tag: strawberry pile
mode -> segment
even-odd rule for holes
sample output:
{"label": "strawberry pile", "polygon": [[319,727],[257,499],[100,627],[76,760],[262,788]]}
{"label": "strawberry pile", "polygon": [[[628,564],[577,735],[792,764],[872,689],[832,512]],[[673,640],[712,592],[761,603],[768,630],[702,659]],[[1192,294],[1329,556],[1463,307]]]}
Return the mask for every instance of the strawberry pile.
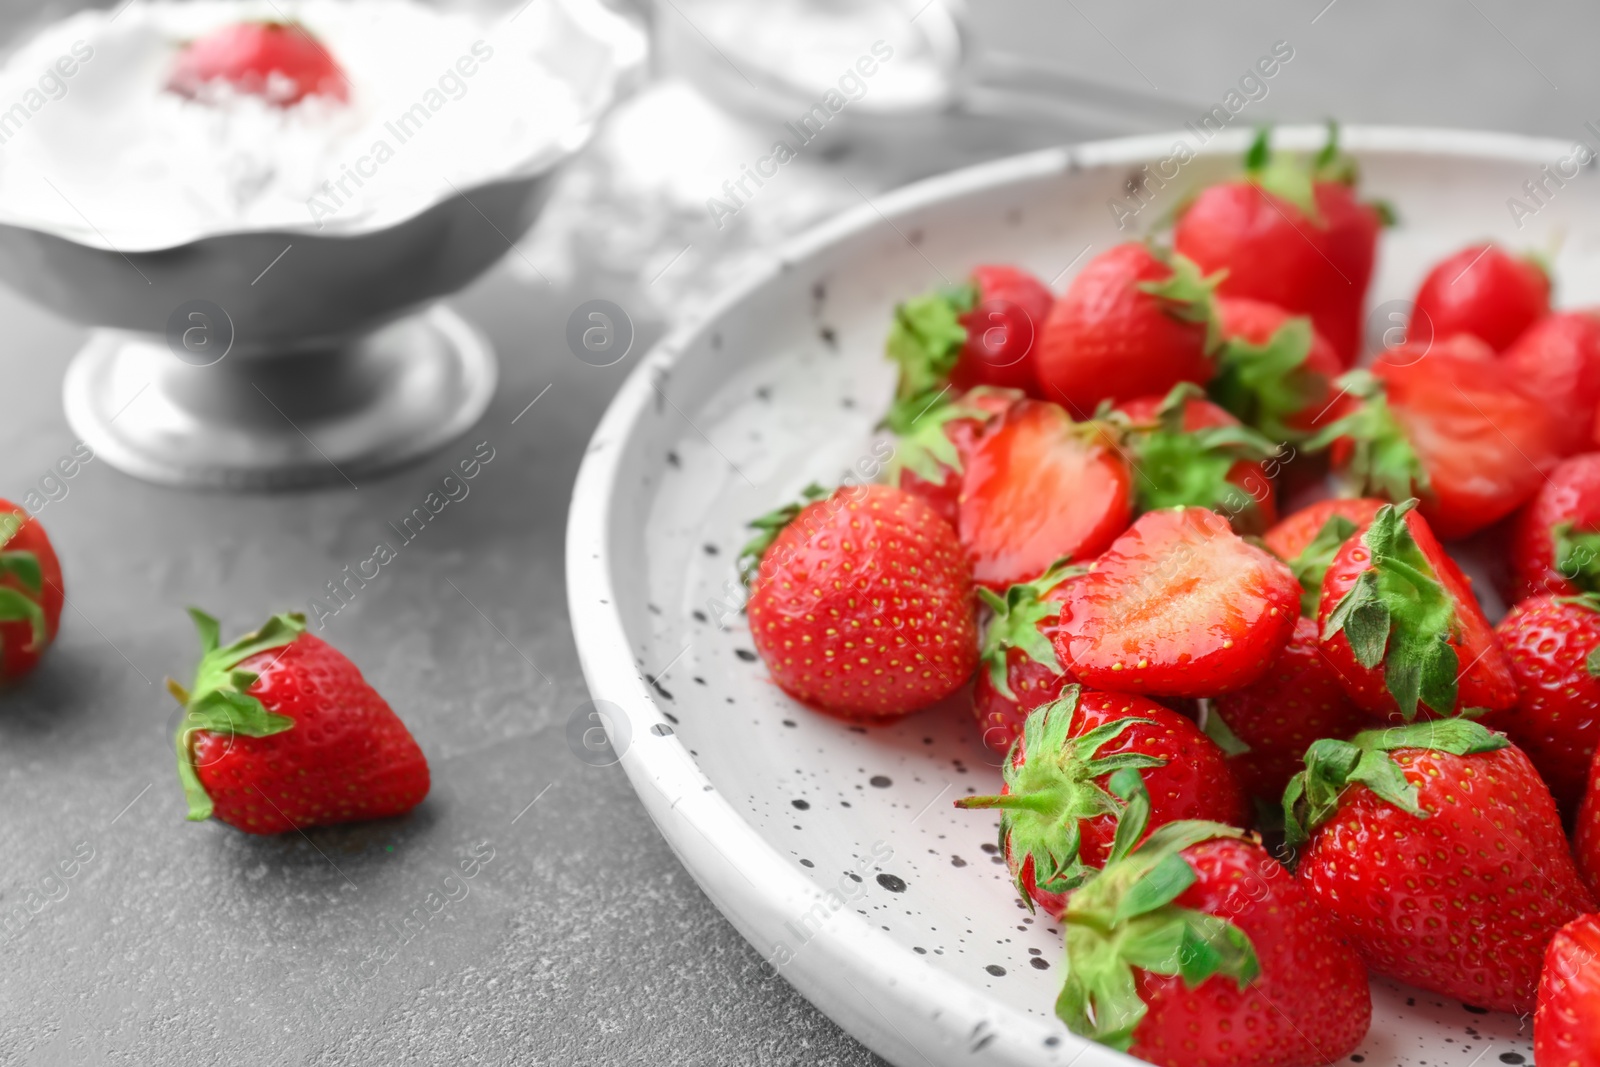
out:
{"label": "strawberry pile", "polygon": [[[1548,268],[1493,244],[1474,244],[1441,261],[1421,281],[1408,334],[1381,351],[1362,351],[1363,310],[1388,210],[1359,197],[1356,170],[1331,129],[1327,148],[1309,160],[1273,152],[1263,132],[1237,178],[1197,191],[1180,208],[1167,240],[1120,244],[1091,258],[1058,296],[1016,266],[979,265],[964,282],[899,305],[887,341],[900,383],[883,425],[895,444],[882,484],[808,489],[807,500],[761,518],[743,557],[752,639],[774,682],[801,703],[853,722],[884,722],[937,705],[969,705],[983,742],[1006,755],[1001,792],[956,803],[998,813],[1001,848],[1020,898],[1062,922],[1066,976],[1056,1011],[1068,1028],[1156,1064],[1279,1067],[1334,1063],[1360,1044],[1371,1016],[1368,974],[1383,975],[1484,1008],[1533,1014],[1540,1064],[1600,1065],[1600,483],[1600,310],[1551,312]],[[1494,575],[1512,608],[1495,626],[1458,559]]]}

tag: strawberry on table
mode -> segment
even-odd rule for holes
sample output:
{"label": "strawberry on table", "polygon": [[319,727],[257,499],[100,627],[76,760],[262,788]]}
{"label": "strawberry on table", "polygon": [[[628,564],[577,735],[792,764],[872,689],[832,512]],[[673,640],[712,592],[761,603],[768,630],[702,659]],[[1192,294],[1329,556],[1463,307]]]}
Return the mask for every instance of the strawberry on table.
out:
{"label": "strawberry on table", "polygon": [[1233,827],[1202,821],[1170,822],[1151,833],[1137,849],[1128,850],[1143,834],[1146,806],[1131,769],[1112,779],[1112,788],[1128,799],[1110,859],[1100,874],[1070,896],[1063,915],[1066,977],[1055,1011],[1072,1031],[1162,1067],[1309,1067],[1345,1058],[1366,1035],[1372,1014],[1365,967],[1298,882],[1256,841]]}
{"label": "strawberry on table", "polygon": [[1534,1022],[1534,1060],[1539,1067],[1600,1067],[1600,948],[1600,915],[1588,915],[1574,920],[1556,933],[1546,954]]}
{"label": "strawberry on table", "polygon": [[1007,265],[976,266],[967,281],[898,304],[885,351],[900,369],[899,396],[903,398],[937,390],[948,383],[956,393],[981,385],[1035,391],[1034,346],[1054,299],[1049,289],[1029,272]]}
{"label": "strawberry on table", "polygon": [[983,630],[979,667],[974,688],[974,712],[985,743],[999,752],[1009,752],[1031,711],[1058,699],[1071,680],[1058,660],[1051,639],[1059,618],[1061,592],[1065,584],[1084,573],[1084,568],[1062,563],[1032,582],[1013,585],[1002,596],[981,587],[977,594],[991,611]]}
{"label": "strawberry on table", "polygon": [[1291,778],[1303,768],[1303,755],[1311,743],[1322,738],[1346,738],[1360,731],[1370,723],[1367,714],[1347,697],[1336,674],[1320,650],[1317,625],[1312,619],[1300,618],[1287,645],[1259,680],[1244,688],[1213,697],[1205,730],[1229,755],[1229,764],[1249,795],[1276,804]]}
{"label": "strawberry on table", "polygon": [[959,808],[1001,810],[1000,844],[1018,891],[1030,908],[1036,903],[1058,917],[1069,893],[1106,861],[1123,804],[1107,790],[1113,773],[1124,768],[1141,769],[1150,794],[1148,819],[1151,828],[1180,819],[1203,818],[1238,826],[1247,824],[1249,813],[1245,797],[1218,747],[1188,719],[1152,701],[1135,696],[1103,693],[1068,685],[1059,699],[1032,711],[1005,767],[1002,795],[964,797],[954,802]]}
{"label": "strawberry on table", "polygon": [[1207,390],[1215,401],[1238,418],[1276,441],[1300,440],[1334,415],[1332,382],[1344,369],[1343,362],[1325,337],[1317,333],[1308,316],[1294,314],[1267,302],[1238,297],[1218,297],[1215,302],[1223,344],[1216,355],[1217,373]]}
{"label": "strawberry on table", "polygon": [[1301,613],[1308,618],[1315,618],[1320,600],[1322,583],[1328,567],[1340,548],[1360,528],[1373,518],[1385,502],[1372,498],[1331,498],[1308,506],[1286,517],[1271,528],[1262,538],[1266,546],[1288,565],[1301,587]]}
{"label": "strawberry on table", "polygon": [[1128,525],[1132,510],[1132,478],[1113,427],[1101,421],[1074,422],[1063,409],[1049,402],[1025,401],[1010,409],[999,425],[980,440],[967,459],[960,505],[959,530],[961,542],[972,560],[975,581],[997,591],[1038,577],[1059,560],[1080,561],[1096,556]]}
{"label": "strawberry on table", "polygon": [[1205,697],[1244,687],[1259,678],[1286,644],[1298,618],[1298,585],[1283,563],[1233,533],[1224,517],[1203,508],[1175,508],[1146,513],[1105,551],[1088,574],[1066,586],[1055,642],[1059,659],[1078,681],[1097,689],[1186,697]]}
{"label": "strawberry on table", "polygon": [[1592,432],[1597,410],[1600,405],[1600,310],[1588,309],[1552,314],[1530,327],[1501,356],[1511,381],[1543,409],[1553,429],[1561,455],[1571,455],[1594,447]]}
{"label": "strawberry on table", "polygon": [[1514,708],[1495,714],[1488,724],[1503,731],[1536,765],[1564,814],[1574,813],[1583,799],[1590,765],[1600,738],[1600,612],[1600,593],[1570,598],[1539,596],[1516,604],[1494,631],[1508,657],[1519,695]]}
{"label": "strawberry on table", "polygon": [[42,525],[19,506],[0,498],[0,683],[14,680],[32,672],[56,636],[64,600],[64,585],[58,560]]}
{"label": "strawberry on table", "polygon": [[247,833],[272,834],[315,826],[391,817],[409,811],[426,797],[431,782],[425,757],[403,723],[345,655],[305,630],[303,615],[274,615],[263,628],[221,647],[218,620],[191,608],[204,650],[190,690],[169,679],[168,688],[187,711],[176,732],[179,777],[185,791],[191,821],[215,817]]}
{"label": "strawberry on table", "polygon": [[1104,400],[1117,403],[1149,394],[1162,394],[1182,380],[1204,385],[1215,371],[1210,357],[1220,342],[1212,306],[1212,289],[1217,279],[1207,279],[1183,256],[1165,256],[1139,241],[1117,246],[1091,259],[1052,307],[1035,347],[1034,356],[1039,388],[1044,396],[1063,405],[1076,418],[1088,418]]}
{"label": "strawberry on table", "polygon": [[1560,927],[1595,906],[1572,861],[1554,801],[1530,760],[1505,738],[1470,720],[1451,719],[1365,732],[1347,741],[1320,740],[1306,754],[1306,767],[1283,795],[1288,843],[1300,848],[1296,878],[1346,935],[1373,971],[1474,1005],[1514,1012],[1532,1011],[1545,947]]}
{"label": "strawberry on table", "polygon": [[1147,396],[1125,402],[1117,409],[1127,427],[1126,450],[1133,460],[1135,498],[1140,511],[1187,506],[1206,507],[1224,514],[1241,533],[1259,532],[1277,520],[1275,489],[1262,464],[1278,454],[1278,446],[1205,398],[1198,386],[1181,382],[1164,396]]}
{"label": "strawberry on table", "polygon": [[1569,597],[1585,591],[1600,591],[1600,452],[1569,457],[1554,468],[1534,496],[1516,515],[1509,554],[1512,574],[1512,600],[1518,600],[1543,593]]}
{"label": "strawberry on table", "polygon": [[979,387],[957,395],[947,386],[895,402],[882,424],[896,435],[895,448],[884,480],[920,497],[954,528],[959,524],[960,496],[967,459],[983,435],[998,424],[999,418],[1024,397],[1019,390]]}
{"label": "strawberry on table", "polygon": [[1418,715],[1452,716],[1472,707],[1501,712],[1516,703],[1516,688],[1509,664],[1466,579],[1414,507],[1414,500],[1401,505],[1386,505],[1338,550],[1324,577],[1318,613],[1323,651],[1353,701],[1376,716],[1410,721]]}
{"label": "strawberry on table", "polygon": [[1431,269],[1418,290],[1412,309],[1412,327],[1426,336],[1443,339],[1458,334],[1472,334],[1496,351],[1504,351],[1527,329],[1550,312],[1551,281],[1543,264],[1535,256],[1515,256],[1493,242],[1471,245],[1443,259]]}
{"label": "strawberry on table", "polygon": [[293,106],[308,96],[321,95],[345,103],[351,90],[345,73],[324,46],[300,23],[267,20],[239,22],[222,27],[184,45],[168,78],[167,89],[185,97],[206,99],[214,83],[223,83],[238,91],[258,95],[279,107]]}
{"label": "strawberry on table", "polygon": [[807,503],[786,506],[751,523],[760,533],[741,551],[741,568],[750,586],[747,610],[753,642],[774,680],[787,694],[817,709],[854,720],[879,720],[901,716],[931,705],[960,688],[974,671],[978,651],[971,570],[951,527],[918,497],[887,485],[843,486],[828,494],[813,485],[806,491]]}
{"label": "strawberry on table", "polygon": [[1400,502],[1414,496],[1421,498],[1421,511],[1441,538],[1462,538],[1508,515],[1530,499],[1560,458],[1546,406],[1522,394],[1505,364],[1477,339],[1459,334],[1424,351],[1405,346],[1383,353],[1369,371],[1353,371],[1340,384],[1357,401],[1349,412],[1322,429],[1311,445],[1334,443],[1333,460],[1352,491]]}
{"label": "strawberry on table", "polygon": [[1346,368],[1353,363],[1360,350],[1362,310],[1376,255],[1377,236],[1385,221],[1384,209],[1357,199],[1355,163],[1337,149],[1337,128],[1331,126],[1327,145],[1312,161],[1303,161],[1271,151],[1268,130],[1261,133],[1246,155],[1244,177],[1205,188],[1179,216],[1173,232],[1174,249],[1207,273],[1227,271],[1216,291],[1219,296],[1248,298],[1273,304],[1292,313],[1309,315],[1318,333],[1326,337]]}

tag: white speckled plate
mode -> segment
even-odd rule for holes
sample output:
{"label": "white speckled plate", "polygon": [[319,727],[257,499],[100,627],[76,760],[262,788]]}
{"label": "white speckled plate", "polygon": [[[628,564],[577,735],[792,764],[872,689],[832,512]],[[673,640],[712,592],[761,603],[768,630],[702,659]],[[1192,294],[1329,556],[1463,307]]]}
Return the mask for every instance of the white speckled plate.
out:
{"label": "white speckled plate", "polygon": [[[1051,1013],[1061,969],[1058,930],[1022,909],[994,852],[994,816],[953,810],[955,796],[998,789],[997,759],[979,744],[960,700],[870,732],[816,714],[783,696],[756,660],[739,606],[734,560],[748,519],[794,497],[809,480],[832,483],[873,453],[873,427],[890,396],[893,379],[880,351],[891,304],[987,261],[1019,261],[1061,288],[1087,256],[1133,234],[1118,231],[1107,201],[1121,199],[1130,171],[1171,156],[1176,133],[1029,155],[927,181],[858,209],[806,237],[651,352],[624,386],[596,433],[577,482],[568,536],[568,597],[591,695],[622,709],[609,728],[624,767],[653,819],[707,894],[772,966],[837,1022],[898,1067],[1133,1062],[1068,1034]],[[1586,167],[1518,229],[1506,202],[1543,166],[1569,156],[1572,146],[1503,135],[1357,127],[1344,138],[1363,165],[1366,191],[1396,205],[1403,223],[1385,237],[1369,315],[1381,335],[1388,301],[1408,298],[1430,261],[1479,237],[1541,248],[1565,234],[1556,269],[1561,303],[1600,302],[1600,180]],[[1532,1062],[1527,1022],[1377,981],[1373,1029],[1352,1062],[1448,1065]],[[1140,217],[1152,218],[1193,185],[1232,170],[1248,134],[1238,130],[1212,140]],[[1282,130],[1280,145],[1314,148],[1321,130]]]}

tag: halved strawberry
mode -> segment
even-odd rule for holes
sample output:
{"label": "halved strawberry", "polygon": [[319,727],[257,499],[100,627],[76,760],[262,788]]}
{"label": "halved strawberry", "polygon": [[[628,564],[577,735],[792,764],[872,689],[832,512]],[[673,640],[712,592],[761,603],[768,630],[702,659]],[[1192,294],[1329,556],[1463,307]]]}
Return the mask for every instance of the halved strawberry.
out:
{"label": "halved strawberry", "polygon": [[1149,394],[1162,394],[1182,380],[1204,385],[1215,372],[1210,357],[1220,342],[1212,307],[1212,289],[1217,279],[1205,279],[1183,256],[1171,256],[1169,262],[1143,242],[1128,242],[1092,258],[1052,307],[1034,352],[1036,371],[1043,396],[1060,403],[1077,418],[1088,418],[1104,400],[1116,403]]}
{"label": "halved strawberry", "polygon": [[954,528],[959,525],[960,495],[967,460],[982,435],[995,426],[1001,416],[1024,397],[1019,390],[979,387],[958,395],[947,385],[935,391],[895,401],[882,425],[896,435],[895,447],[885,472],[885,481],[922,498]]}
{"label": "halved strawberry", "polygon": [[1545,593],[1557,596],[1574,596],[1581,592],[1600,592],[1600,452],[1570,457],[1556,466],[1531,500],[1517,513],[1509,552],[1513,583],[1510,600],[1518,600]]}
{"label": "halved strawberry", "polygon": [[963,481],[959,526],[961,540],[973,562],[974,580],[995,591],[1036,578],[1057,561],[1091,559],[1127,527],[1132,509],[1131,476],[1111,428],[1100,422],[1075,423],[1060,407],[1046,402],[1027,401],[1017,405],[971,452]]}
{"label": "halved strawberry", "polygon": [[1202,508],[1177,508],[1146,513],[1105,551],[1088,574],[1067,586],[1055,642],[1060,661],[1080,682],[1099,689],[1179,696],[1210,696],[1245,686],[1259,678],[1287,643],[1297,617],[1298,585],[1284,564],[1235,535],[1221,516]]}
{"label": "halved strawberry", "polygon": [[224,83],[239,91],[259,95],[276,106],[290,107],[310,95],[322,95],[341,102],[348,100],[350,89],[345,73],[323,45],[304,26],[294,21],[245,21],[221,27],[185,45],[176,60],[167,83],[168,90],[186,97],[206,99],[214,83]]}
{"label": "halved strawberry", "polygon": [[1343,371],[1343,363],[1329,342],[1315,330],[1308,316],[1295,315],[1275,305],[1242,297],[1218,297],[1215,302],[1223,343],[1216,357],[1218,371],[1207,390],[1215,401],[1238,418],[1276,441],[1300,440],[1334,415],[1332,381]]}
{"label": "halved strawberry", "polygon": [[1037,390],[1032,353],[1039,333],[1049,313],[1054,295],[1033,274],[1009,265],[983,265],[975,268],[966,283],[937,290],[897,305],[886,353],[900,368],[899,396],[904,399],[949,385],[957,392],[983,385],[1031,391]]}
{"label": "halved strawberry", "polygon": [[1370,371],[1354,371],[1341,379],[1341,387],[1361,401],[1353,411],[1325,427],[1311,444],[1335,443],[1334,460],[1352,491],[1400,502],[1415,496],[1422,498],[1421,510],[1440,537],[1462,538],[1504,517],[1533,496],[1559,458],[1547,410],[1519,392],[1504,363],[1495,360],[1487,346],[1467,335],[1458,335],[1422,353],[1402,348],[1383,353]]}
{"label": "halved strawberry", "polygon": [[1331,125],[1328,143],[1313,161],[1302,161],[1270,151],[1269,132],[1264,130],[1246,154],[1244,178],[1207,187],[1185,208],[1174,227],[1174,248],[1205,272],[1227,272],[1216,290],[1219,296],[1249,298],[1268,302],[1295,314],[1307,314],[1348,368],[1360,350],[1362,310],[1375,259],[1378,234],[1386,220],[1386,208],[1357,200],[1355,163],[1337,149],[1337,128]]}
{"label": "halved strawberry", "polygon": [[1131,695],[1102,693],[1072,685],[1065,688],[1060,699],[1037,709],[1027,718],[1022,737],[1005,766],[1001,796],[968,796],[954,802],[961,809],[1001,809],[1000,843],[1018,891],[1031,910],[1035,902],[1058,917],[1069,893],[1103,865],[1111,849],[1123,804],[1109,791],[1113,774],[1122,768],[1139,769],[1149,792],[1147,830],[1181,819],[1204,818],[1234,826],[1246,826],[1250,812],[1244,795],[1218,747],[1189,720],[1152,701]]}
{"label": "halved strawberry", "polygon": [[1034,581],[1010,586],[1002,597],[988,589],[979,589],[979,597],[991,610],[985,627],[973,695],[974,712],[985,743],[997,751],[1008,752],[1019,735],[1028,716],[1035,709],[1058,699],[1071,678],[1058,661],[1051,639],[1058,622],[1063,585],[1086,572],[1083,567],[1061,563]]}
{"label": "halved strawberry", "polygon": [[1308,618],[1315,618],[1321,595],[1322,582],[1328,567],[1343,544],[1374,516],[1386,502],[1371,498],[1331,498],[1308,506],[1285,518],[1266,533],[1263,539],[1266,546],[1288,565],[1301,587],[1301,614]]}
{"label": "halved strawberry", "polygon": [[1549,314],[1550,278],[1543,264],[1534,256],[1513,256],[1496,243],[1477,243],[1444,258],[1430,270],[1416,294],[1411,321],[1441,340],[1463,332],[1477,337],[1496,351],[1505,351],[1528,327]]}
{"label": "halved strawberry", "polygon": [[1508,662],[1465,577],[1434,536],[1412,501],[1381,508],[1371,521],[1341,547],[1325,575],[1319,609],[1323,650],[1352,700],[1375,715],[1411,721],[1415,717],[1453,716],[1473,708],[1501,711],[1516,703],[1516,687]]}
{"label": "halved strawberry", "polygon": [[1243,533],[1258,533],[1277,520],[1275,489],[1262,464],[1278,453],[1278,446],[1205,398],[1199,387],[1186,382],[1174,386],[1164,397],[1150,396],[1127,401],[1118,408],[1127,426],[1126,450],[1133,457],[1135,498],[1140,511],[1189,506],[1210,508],[1227,516],[1235,529]]}

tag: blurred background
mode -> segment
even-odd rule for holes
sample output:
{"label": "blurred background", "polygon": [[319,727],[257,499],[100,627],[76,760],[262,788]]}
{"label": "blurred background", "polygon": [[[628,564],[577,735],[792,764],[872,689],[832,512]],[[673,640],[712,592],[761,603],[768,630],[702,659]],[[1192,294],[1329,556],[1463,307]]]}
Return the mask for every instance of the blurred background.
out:
{"label": "blurred background", "polygon": [[[451,304],[487,335],[499,357],[499,389],[464,442],[402,471],[272,497],[152,487],[95,461],[41,515],[63,556],[71,604],[54,657],[27,686],[0,698],[0,910],[13,909],[80,840],[93,843],[94,862],[8,942],[0,979],[0,1063],[189,1062],[862,1065],[879,1062],[778,980],[702,895],[644,816],[619,768],[587,762],[567,741],[587,698],[566,619],[562,556],[566,501],[590,432],[619,384],[662,331],[804,228],[918,176],[1059,142],[1176,129],[1220,105],[1264,55],[1292,52],[1238,119],[1427,125],[1534,133],[1571,143],[1600,115],[1600,72],[1591,55],[1600,17],[1589,4],[1462,0],[1178,3],[1105,0],[974,0],[969,5],[728,0],[642,0],[622,7],[653,45],[593,143],[558,176],[538,223]],[[392,698],[428,754],[437,784],[427,805],[406,822],[257,842],[215,826],[186,827],[171,770],[171,713],[158,679],[187,671],[195,653],[183,604],[207,604],[236,629],[304,601],[370,548],[385,519],[405,514],[480,439],[498,456],[474,490],[384,580],[340,612],[326,633]],[[59,405],[64,370],[86,331],[1,288],[0,496],[20,500],[77,440]],[[493,841],[494,863],[427,935],[353,986],[328,975],[402,937],[394,926],[472,841]],[[863,91],[763,184],[729,189],[878,40],[893,50]],[[620,308],[633,344],[614,362],[584,360],[567,342],[570,317],[594,299]],[[13,45],[70,8],[6,0],[0,18]],[[514,17],[517,4],[479,5],[487,20]]]}

